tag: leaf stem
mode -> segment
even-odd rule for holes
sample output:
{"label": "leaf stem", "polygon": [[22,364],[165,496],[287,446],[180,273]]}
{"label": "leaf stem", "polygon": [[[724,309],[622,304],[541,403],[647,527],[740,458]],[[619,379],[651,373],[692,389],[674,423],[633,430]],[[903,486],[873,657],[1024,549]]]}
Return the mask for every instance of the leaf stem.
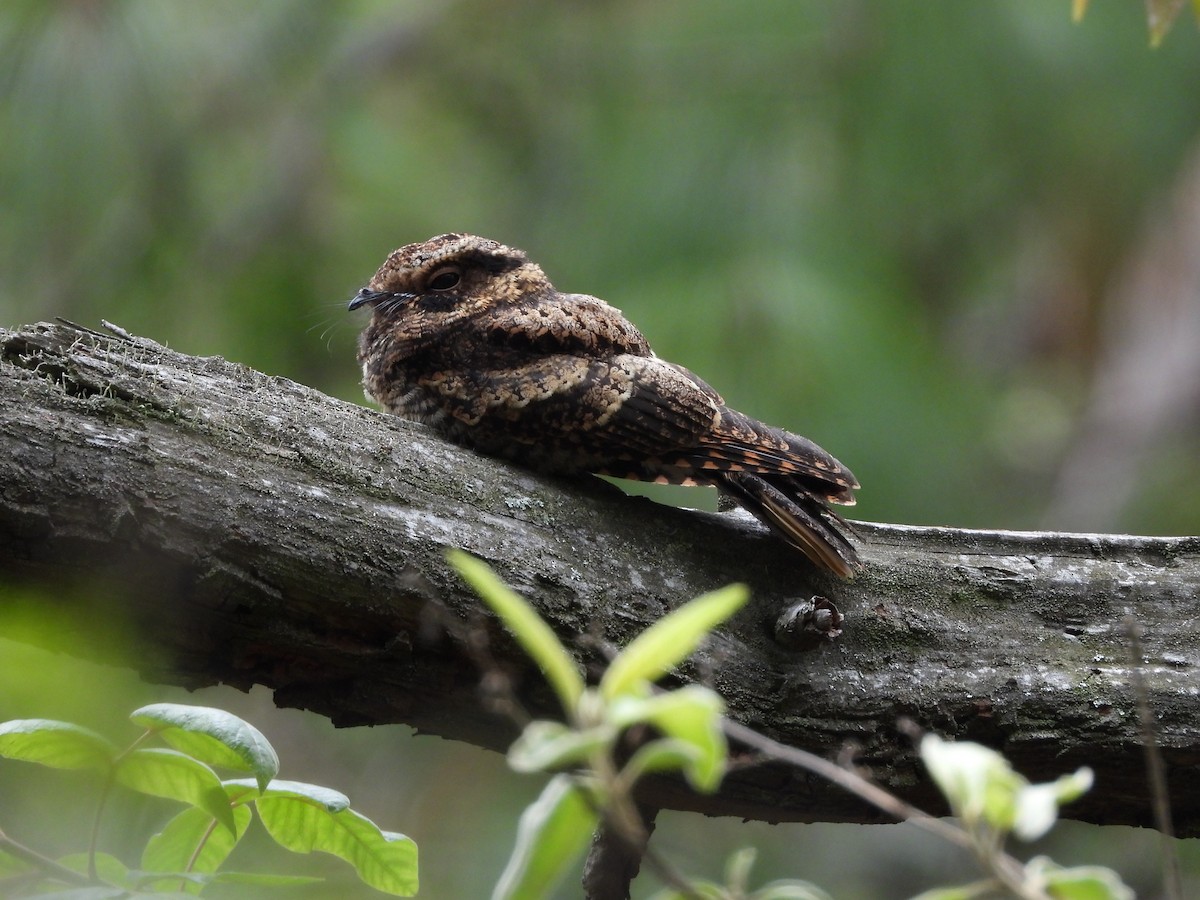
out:
{"label": "leaf stem", "polygon": [[999,835],[990,829],[965,829],[945,822],[909,804],[851,770],[809,752],[782,744],[728,719],[724,719],[722,725],[728,737],[754,749],[773,759],[789,763],[826,779],[901,821],[907,821],[950,842],[971,850],[987,873],[1015,896],[1027,900],[1047,900],[1046,893],[1026,883],[1024,867],[1021,862],[1004,851]]}
{"label": "leaf stem", "polygon": [[[631,786],[617,769],[609,746],[593,755],[589,762],[592,771],[602,786],[603,795],[607,798],[606,804],[599,811],[602,828],[612,829],[620,839],[641,856],[655,871],[660,880],[690,900],[700,900],[700,896],[695,890],[690,880],[670,864],[666,859],[649,848],[647,831],[632,795]],[[585,796],[596,797],[590,792],[585,792]]]}
{"label": "leaf stem", "polygon": [[907,821],[954,844],[973,850],[974,846],[969,834],[962,829],[948,824],[909,804],[847,768],[809,752],[777,742],[745,726],[724,718],[722,726],[728,738],[764,753],[769,757],[809,771],[835,784],[901,821]]}
{"label": "leaf stem", "polygon": [[7,836],[4,832],[0,829],[0,849],[12,856],[27,862],[57,879],[71,884],[86,885],[93,884],[96,878],[87,876],[64,866]]}
{"label": "leaf stem", "polygon": [[96,866],[96,855],[99,837],[101,818],[116,778],[116,770],[120,763],[136,749],[154,734],[153,730],[148,729],[140,735],[124,750],[113,759],[107,770],[98,801],[91,831],[88,850],[88,877],[92,883],[99,881]]}
{"label": "leaf stem", "polygon": [[102,785],[93,820],[88,849],[88,877],[91,882],[99,881],[96,866],[96,855],[99,836],[101,818],[115,778],[115,766],[110,766],[106,774]]}
{"label": "leaf stem", "polygon": [[[216,818],[214,817],[189,858],[183,871],[191,873],[200,855],[216,827],[219,824]],[[180,890],[183,890],[183,885],[181,884]]]}

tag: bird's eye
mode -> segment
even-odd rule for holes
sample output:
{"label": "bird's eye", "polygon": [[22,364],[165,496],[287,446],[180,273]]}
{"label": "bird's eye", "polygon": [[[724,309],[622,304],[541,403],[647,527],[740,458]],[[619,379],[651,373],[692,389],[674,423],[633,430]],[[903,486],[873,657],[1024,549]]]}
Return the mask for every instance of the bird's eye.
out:
{"label": "bird's eye", "polygon": [[451,289],[458,285],[461,279],[461,273],[457,268],[451,267],[446,267],[435,271],[428,281],[428,288],[437,291],[442,291]]}

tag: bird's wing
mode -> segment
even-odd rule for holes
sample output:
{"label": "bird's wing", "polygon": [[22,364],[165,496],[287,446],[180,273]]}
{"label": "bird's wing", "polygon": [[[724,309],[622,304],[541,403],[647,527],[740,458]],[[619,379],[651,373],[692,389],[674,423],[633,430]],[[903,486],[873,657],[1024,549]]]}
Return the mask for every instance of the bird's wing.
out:
{"label": "bird's wing", "polygon": [[439,403],[453,419],[468,427],[461,436],[482,449],[513,456],[509,443],[530,448],[529,464],[561,471],[599,471],[618,461],[649,461],[690,448],[698,448],[702,436],[719,418],[720,398],[689,379],[684,373],[656,358],[623,354],[599,359],[562,353],[548,355],[507,353],[491,366],[450,366],[420,377],[421,386],[440,395]]}
{"label": "bird's wing", "polygon": [[652,447],[647,447],[656,476],[670,481],[674,470],[693,481],[702,482],[704,473],[743,472],[803,480],[808,489],[833,502],[853,503],[853,490],[859,486],[851,471],[815,443],[803,437],[759,422],[727,406],[713,389],[687,369],[655,359],[635,361],[632,391],[607,427],[619,444],[621,437],[629,434],[646,435]]}
{"label": "bird's wing", "polygon": [[634,372],[628,396],[602,428],[602,437],[613,449],[599,470],[604,474],[670,483],[715,485],[819,565],[843,577],[850,577],[860,566],[856,552],[840,528],[848,524],[825,506],[827,502],[852,504],[858,483],[851,472],[823,449],[807,439],[764,424],[727,407],[710,387],[686,370],[655,359],[638,358],[629,363]]}
{"label": "bird's wing", "polygon": [[810,440],[765,425],[726,407],[717,392],[688,371],[654,357],[623,354],[600,360],[563,353],[519,358],[509,353],[506,364],[491,371],[478,368],[442,372],[429,386],[446,390],[444,405],[466,427],[460,436],[477,448],[513,458],[532,466],[560,472],[589,472],[663,483],[715,485],[820,565],[846,578],[858,567],[856,552],[836,526],[841,521],[825,507],[825,502],[852,503],[856,481],[850,471]]}
{"label": "bird's wing", "polygon": [[491,308],[474,322],[473,327],[482,328],[493,346],[536,355],[564,354],[601,359],[623,354],[652,356],[647,340],[618,310],[598,298],[581,294],[556,294],[552,303],[536,295],[521,303]]}
{"label": "bird's wing", "polygon": [[423,381],[440,393],[453,416],[471,427],[470,441],[491,450],[488,431],[496,431],[495,449],[510,440],[532,447],[534,464],[562,470],[595,471],[622,477],[678,483],[714,483],[720,473],[742,471],[804,480],[808,489],[834,502],[853,502],[852,490],[858,486],[850,471],[808,439],[764,424],[727,407],[719,393],[692,372],[654,356],[643,336],[614,308],[588,295],[559,295],[554,303],[532,302],[491,309],[473,325],[484,330],[491,359],[482,358],[477,347],[471,360],[456,360]]}

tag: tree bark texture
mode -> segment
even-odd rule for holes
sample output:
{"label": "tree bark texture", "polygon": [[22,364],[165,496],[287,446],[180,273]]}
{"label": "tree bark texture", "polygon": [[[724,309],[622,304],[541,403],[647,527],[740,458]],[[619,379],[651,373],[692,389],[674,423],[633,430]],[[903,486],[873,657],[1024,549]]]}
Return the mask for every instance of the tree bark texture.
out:
{"label": "tree bark texture", "polygon": [[[427,429],[218,358],[193,358],[123,333],[105,335],[63,323],[0,332],[0,607],[18,607],[31,596],[59,618],[58,635],[75,653],[136,666],[147,678],[186,686],[267,684],[280,705],[311,709],[343,725],[397,723],[502,751],[517,732],[484,698],[479,661],[532,715],[554,715],[554,701],[542,678],[443,561],[449,546],[476,553],[526,596],[591,671],[603,665],[605,646],[620,646],[666,612],[699,593],[738,580],[752,586],[752,602],[682,667],[677,679],[707,682],[725,697],[732,718],[787,743],[832,757],[852,746],[856,760],[886,787],[936,813],[939,801],[896,722],[903,716],[949,737],[976,740],[1002,749],[1025,775],[1041,781],[1086,764],[1097,772],[1097,786],[1067,812],[1092,822],[1152,824],[1125,617],[1141,625],[1146,693],[1156,718],[1180,833],[1200,834],[1200,539],[998,532],[859,523],[865,571],[851,583],[825,577],[744,514],[685,511],[626,496],[598,479],[555,480],[445,444]],[[772,820],[876,821],[879,815],[854,798],[802,772],[771,763],[736,768],[715,797],[697,796],[671,778],[646,785],[646,804]],[[790,608],[811,609],[817,595],[845,615],[841,635],[779,636],[777,622]],[[836,622],[828,610],[811,618],[827,629]]]}

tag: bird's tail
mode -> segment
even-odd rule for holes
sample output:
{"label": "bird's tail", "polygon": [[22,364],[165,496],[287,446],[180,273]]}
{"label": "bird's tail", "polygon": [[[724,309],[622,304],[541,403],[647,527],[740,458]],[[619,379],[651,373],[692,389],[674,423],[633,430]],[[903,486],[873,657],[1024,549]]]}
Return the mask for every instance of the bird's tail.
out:
{"label": "bird's tail", "polygon": [[862,567],[856,551],[842,530],[853,531],[846,521],[826,506],[820,497],[797,477],[763,475],[744,471],[732,471],[721,474],[717,486],[816,564],[843,578],[850,578]]}

